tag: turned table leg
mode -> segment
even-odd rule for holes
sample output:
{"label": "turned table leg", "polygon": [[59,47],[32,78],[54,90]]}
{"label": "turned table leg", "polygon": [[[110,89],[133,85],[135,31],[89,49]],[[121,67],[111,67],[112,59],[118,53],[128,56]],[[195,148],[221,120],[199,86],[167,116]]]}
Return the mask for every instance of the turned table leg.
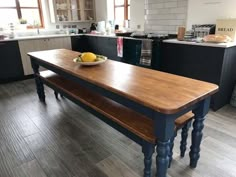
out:
{"label": "turned table leg", "polygon": [[156,166],[157,170],[156,177],[166,177],[168,167],[169,163],[169,159],[170,145],[170,141],[163,142],[159,141],[157,143],[156,153],[157,152],[156,162]]}
{"label": "turned table leg", "polygon": [[152,177],[151,172],[152,160],[152,156],[155,150],[155,145],[151,144],[147,142],[144,142],[142,146],[142,151],[144,154],[144,177]]}
{"label": "turned table leg", "polygon": [[31,63],[34,73],[35,80],[36,86],[37,91],[38,95],[40,101],[45,102],[45,96],[43,83],[41,79],[38,75],[39,75],[39,65],[33,62],[32,61],[31,59]]}
{"label": "turned table leg", "polygon": [[203,100],[197,108],[193,110],[194,115],[195,113],[194,119],[192,135],[192,142],[190,154],[190,166],[191,168],[195,168],[197,167],[197,163],[200,157],[200,149],[201,141],[203,136],[203,132],[205,116],[207,113],[209,109],[210,101],[210,99],[205,99],[207,100]]}
{"label": "turned table leg", "polygon": [[156,145],[156,150],[157,154],[156,159],[156,177],[166,177],[167,175],[167,171],[169,163],[170,147],[170,142],[171,138],[173,138],[175,131],[175,119],[177,116],[177,114],[175,118],[175,115],[171,115],[161,114],[157,112],[155,112],[154,117],[154,123],[155,133],[157,141]]}

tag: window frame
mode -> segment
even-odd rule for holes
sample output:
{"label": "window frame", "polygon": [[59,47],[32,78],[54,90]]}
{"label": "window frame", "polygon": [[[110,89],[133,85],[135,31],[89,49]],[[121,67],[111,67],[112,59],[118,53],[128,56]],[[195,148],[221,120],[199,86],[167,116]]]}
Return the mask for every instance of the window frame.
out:
{"label": "window frame", "polygon": [[129,3],[128,5],[128,0],[124,0],[124,4],[122,5],[116,5],[115,1],[117,0],[114,0],[114,19],[116,19],[116,8],[119,7],[124,7],[124,20],[129,20],[128,17],[128,8],[130,5]]}
{"label": "window frame", "polygon": [[[38,27],[40,28],[44,28],[44,22],[43,18],[42,9],[41,0],[37,0],[38,4],[38,7],[27,7],[21,6],[19,0],[15,0],[16,6],[14,7],[0,7],[0,9],[15,9],[17,11],[17,15],[19,20],[22,18],[22,14],[21,9],[38,9],[39,13],[40,20],[41,24],[42,25]],[[33,25],[30,25],[26,27],[30,29],[33,28],[35,27]]]}

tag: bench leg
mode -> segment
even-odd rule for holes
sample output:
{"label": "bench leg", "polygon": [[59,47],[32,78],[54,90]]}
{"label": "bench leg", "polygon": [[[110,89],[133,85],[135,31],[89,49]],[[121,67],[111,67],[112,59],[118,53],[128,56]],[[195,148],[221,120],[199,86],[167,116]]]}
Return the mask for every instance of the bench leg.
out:
{"label": "bench leg", "polygon": [[55,98],[58,100],[58,92],[54,91]]}
{"label": "bench leg", "polygon": [[152,160],[152,156],[155,150],[155,145],[152,144],[147,142],[144,142],[142,147],[142,151],[144,154],[144,177],[150,177],[152,176],[151,173]]}
{"label": "bench leg", "polygon": [[39,99],[41,102],[45,102],[45,96],[44,87],[43,83],[41,79],[38,75],[39,75],[39,65],[35,64],[36,63],[31,62],[33,71],[34,71],[34,74],[36,86],[37,92]]}
{"label": "bench leg", "polygon": [[169,159],[169,163],[168,168],[172,167],[171,166],[172,159],[173,153],[174,141],[177,135],[177,131],[176,130],[173,136],[170,141],[170,146]]}
{"label": "bench leg", "polygon": [[[58,95],[59,95],[57,91],[54,91],[55,98],[58,100],[59,99]],[[63,94],[60,93],[61,98],[64,98]]]}
{"label": "bench leg", "polygon": [[189,121],[182,129],[181,135],[180,150],[181,153],[180,154],[181,157],[184,157],[185,155],[187,144],[188,132],[191,125],[191,121]]}

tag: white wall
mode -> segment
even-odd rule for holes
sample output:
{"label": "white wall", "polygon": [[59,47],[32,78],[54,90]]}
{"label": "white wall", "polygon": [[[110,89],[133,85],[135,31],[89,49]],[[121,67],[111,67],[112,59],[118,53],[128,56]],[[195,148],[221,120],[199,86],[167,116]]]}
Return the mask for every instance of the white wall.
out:
{"label": "white wall", "polygon": [[[145,17],[145,7],[144,9],[145,0],[131,0],[130,3],[130,26],[132,30],[143,31],[144,31],[144,26],[145,20],[144,15]],[[138,29],[138,26],[140,26],[140,29]]]}
{"label": "white wall", "polygon": [[107,20],[114,20],[114,0],[107,0]]}
{"label": "white wall", "polygon": [[96,21],[106,21],[107,19],[107,13],[108,15],[107,11],[108,7],[107,6],[107,1],[112,1],[110,0],[95,0],[96,16]]}
{"label": "white wall", "polygon": [[193,23],[194,24],[198,24],[211,23],[215,24],[216,23],[216,19],[225,18],[236,18],[236,0],[189,0],[188,9],[187,24],[187,28],[190,29]]}
{"label": "white wall", "polygon": [[[167,33],[177,33],[177,28],[180,26],[185,26],[186,24],[188,2],[188,1],[189,0],[146,0],[145,3],[146,14],[145,17],[145,30],[146,32]],[[199,0],[194,0],[197,1]]]}

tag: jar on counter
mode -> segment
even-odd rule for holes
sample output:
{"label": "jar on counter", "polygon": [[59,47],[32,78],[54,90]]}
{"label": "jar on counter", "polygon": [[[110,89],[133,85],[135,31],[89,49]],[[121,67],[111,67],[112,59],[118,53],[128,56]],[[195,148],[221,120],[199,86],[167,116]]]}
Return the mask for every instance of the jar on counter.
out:
{"label": "jar on counter", "polygon": [[186,30],[185,27],[180,27],[178,28],[178,32],[177,39],[179,40],[183,40],[185,35]]}

